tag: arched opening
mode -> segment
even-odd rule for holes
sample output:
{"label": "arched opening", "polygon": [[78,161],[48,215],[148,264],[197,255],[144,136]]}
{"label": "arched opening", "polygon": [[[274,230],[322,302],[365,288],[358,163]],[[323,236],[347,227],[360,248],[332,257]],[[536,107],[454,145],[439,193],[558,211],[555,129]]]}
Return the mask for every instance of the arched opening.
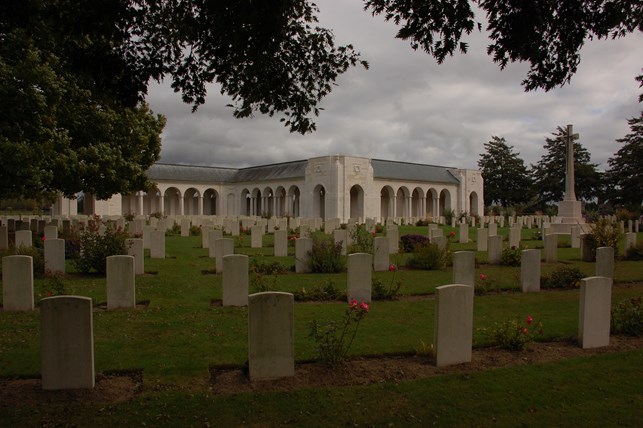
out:
{"label": "arched opening", "polygon": [[364,192],[361,186],[357,185],[353,185],[350,190],[350,218],[355,219],[361,218],[363,222],[364,216]]}
{"label": "arched opening", "polygon": [[419,188],[415,188],[411,196],[411,216],[417,218],[424,217],[422,201],[424,197],[423,191]]}
{"label": "arched opening", "polygon": [[143,214],[138,212],[138,195],[141,193],[139,192],[135,193],[122,196],[121,207],[121,215],[136,215]]}
{"label": "arched opening", "polygon": [[208,189],[204,192],[203,199],[203,215],[217,215],[219,211],[218,205],[219,201],[218,193],[213,189]]}
{"label": "arched opening", "polygon": [[264,197],[263,198],[263,209],[260,215],[270,217],[274,215],[274,205],[275,197],[271,188],[270,187],[266,187],[263,192]]}
{"label": "arched opening", "polygon": [[288,191],[288,195],[287,197],[288,203],[288,207],[286,213],[287,216],[300,217],[300,189],[296,186],[291,186]]}
{"label": "arched opening", "polygon": [[314,188],[313,195],[313,217],[319,217],[323,220],[325,220],[325,199],[326,193],[325,189],[322,185],[318,185]]}
{"label": "arched opening", "polygon": [[451,201],[450,192],[445,189],[441,191],[439,199],[439,214],[440,216],[444,214],[444,210],[447,209],[451,209]]}
{"label": "arched opening", "polygon": [[240,215],[243,215],[250,216],[252,211],[252,200],[251,195],[248,189],[244,189],[241,193],[241,201],[240,201],[242,205],[240,208]]}
{"label": "arched opening", "polygon": [[437,191],[432,188],[427,192],[425,213],[427,218],[430,217],[434,220],[437,220],[438,214],[438,208],[439,210],[438,203],[439,199]]}
{"label": "arched opening", "polygon": [[275,210],[274,215],[278,217],[282,217],[287,210],[286,205],[286,198],[287,200],[286,192],[284,188],[280,186],[276,189],[275,194]]}
{"label": "arched opening", "polygon": [[182,197],[181,193],[178,189],[174,187],[170,187],[165,191],[164,196],[164,213],[167,215],[182,215],[181,209],[182,207],[181,200],[182,202]]}
{"label": "arched opening", "polygon": [[200,194],[195,188],[190,188],[185,191],[183,198],[183,205],[184,203],[183,214],[186,215],[199,215],[199,202]]}
{"label": "arched opening", "polygon": [[476,192],[472,192],[469,196],[469,211],[471,215],[478,215],[478,196]]}
{"label": "arched opening", "polygon": [[163,208],[163,204],[161,202],[161,192],[157,187],[153,187],[147,192],[143,194],[143,215],[148,215],[156,213],[160,213],[164,212],[162,208]]}
{"label": "arched opening", "polygon": [[393,206],[394,192],[390,186],[386,186],[381,189],[380,196],[380,216],[383,221],[393,216],[392,210],[394,205]]}
{"label": "arched opening", "polygon": [[409,217],[409,212],[408,201],[410,197],[409,190],[405,187],[400,187],[396,194],[396,211],[395,216],[398,217],[405,217],[403,218]]}

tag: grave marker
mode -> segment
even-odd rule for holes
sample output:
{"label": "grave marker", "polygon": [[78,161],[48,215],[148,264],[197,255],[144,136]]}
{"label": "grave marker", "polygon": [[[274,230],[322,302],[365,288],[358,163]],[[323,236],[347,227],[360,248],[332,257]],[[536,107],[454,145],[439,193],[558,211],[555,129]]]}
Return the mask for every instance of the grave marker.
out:
{"label": "grave marker", "polygon": [[452,284],[438,287],[435,291],[435,306],[434,341],[435,363],[438,367],[462,363],[470,362],[472,355],[473,302],[474,290],[472,286],[460,284]]}

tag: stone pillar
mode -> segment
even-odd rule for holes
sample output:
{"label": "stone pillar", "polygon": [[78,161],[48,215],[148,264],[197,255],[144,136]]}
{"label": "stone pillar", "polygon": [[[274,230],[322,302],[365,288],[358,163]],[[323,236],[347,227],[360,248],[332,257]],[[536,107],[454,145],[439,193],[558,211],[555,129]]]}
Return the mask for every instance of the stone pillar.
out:
{"label": "stone pillar", "polygon": [[80,389],[92,389],[95,384],[93,332],[92,305],[92,298],[76,296],[57,296],[43,299],[40,303],[41,333],[41,359],[42,389],[47,390]]}
{"label": "stone pillar", "polygon": [[163,259],[165,258],[165,230],[157,230],[151,232],[151,237],[150,258]]}
{"label": "stone pillar", "polygon": [[469,362],[471,361],[472,353],[473,309],[474,287],[460,284],[453,284],[437,287],[435,293],[434,351],[435,355],[435,363],[437,367]]}
{"label": "stone pillar", "polygon": [[579,343],[583,349],[601,347],[609,345],[610,329],[612,278],[594,276],[582,279],[580,289],[579,337],[578,337]]}
{"label": "stone pillar", "polygon": [[529,249],[527,250],[522,250],[521,255],[521,289],[523,293],[530,292],[540,292],[541,261],[541,251],[538,249]]}
{"label": "stone pillar", "polygon": [[294,299],[292,294],[279,292],[266,292],[253,294],[248,297],[248,349],[249,377],[251,381],[258,380],[274,379],[284,377],[294,376]]}
{"label": "stone pillar", "polygon": [[247,255],[238,255],[233,254],[222,257],[223,265],[222,274],[223,306],[247,306],[248,302],[249,276],[249,259]]}
{"label": "stone pillar", "polygon": [[287,230],[274,230],[274,257],[288,257],[288,234]]}
{"label": "stone pillar", "polygon": [[349,255],[347,265],[348,269],[347,278],[347,293],[348,301],[354,299],[360,302],[370,302],[372,290],[372,273],[373,259],[371,254],[363,253],[355,253]]}
{"label": "stone pillar", "polygon": [[614,277],[615,262],[614,259],[614,247],[600,247],[596,249],[596,276],[605,277],[613,279]]}
{"label": "stone pillar", "polygon": [[488,241],[488,264],[496,264],[500,263],[502,255],[502,236],[495,235],[493,236],[489,236]]}
{"label": "stone pillar", "polygon": [[310,258],[309,253],[312,249],[313,242],[312,238],[299,238],[295,240],[295,269],[296,273],[306,273],[310,272],[309,260]]}
{"label": "stone pillar", "polygon": [[135,289],[135,280],[134,257],[127,255],[115,255],[106,257],[107,309],[126,308],[132,308],[136,306]]}
{"label": "stone pillar", "polygon": [[4,311],[28,311],[34,309],[33,272],[33,261],[31,256],[21,255],[6,256],[2,258],[2,275],[3,307]]}
{"label": "stone pillar", "polygon": [[389,248],[388,239],[384,237],[375,237],[373,240],[373,249],[374,253],[373,266],[375,271],[388,271],[390,262],[389,257]]}
{"label": "stone pillar", "polygon": [[453,253],[453,284],[462,284],[474,287],[475,285],[475,253],[471,251],[459,251]]}
{"label": "stone pillar", "polygon": [[126,244],[128,248],[128,255],[133,256],[134,258],[134,270],[136,275],[140,275],[144,274],[144,254],[143,239],[127,239]]}
{"label": "stone pillar", "polygon": [[482,227],[477,229],[477,236],[476,240],[477,246],[477,251],[487,251],[488,249],[488,230]]}
{"label": "stone pillar", "polygon": [[46,239],[44,243],[44,250],[45,270],[54,273],[65,273],[65,239]]}

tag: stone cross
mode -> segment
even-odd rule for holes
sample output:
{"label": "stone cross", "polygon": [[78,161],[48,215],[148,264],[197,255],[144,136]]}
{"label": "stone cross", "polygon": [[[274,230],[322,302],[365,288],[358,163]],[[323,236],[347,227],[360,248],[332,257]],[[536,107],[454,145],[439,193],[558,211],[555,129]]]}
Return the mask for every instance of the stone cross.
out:
{"label": "stone cross", "polygon": [[566,169],[565,190],[565,194],[563,200],[570,200],[575,201],[576,199],[575,193],[574,166],[574,146],[573,144],[574,140],[579,138],[579,134],[573,134],[573,125],[568,125],[566,130],[560,138],[565,141],[567,153],[566,158]]}

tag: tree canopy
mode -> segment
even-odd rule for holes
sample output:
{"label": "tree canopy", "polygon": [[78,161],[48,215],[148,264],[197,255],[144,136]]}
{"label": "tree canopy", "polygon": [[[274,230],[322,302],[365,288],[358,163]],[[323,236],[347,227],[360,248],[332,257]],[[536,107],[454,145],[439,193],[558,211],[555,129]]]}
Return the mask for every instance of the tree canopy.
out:
{"label": "tree canopy", "polygon": [[513,147],[507,144],[504,138],[493,136],[491,140],[483,145],[486,152],[481,154],[478,162],[484,181],[484,200],[486,207],[496,203],[505,207],[528,202],[531,181],[523,160],[519,157],[519,153],[513,152]]}
{"label": "tree canopy", "polygon": [[[561,139],[567,131],[559,126],[551,139],[546,137],[545,152],[537,164],[531,166],[534,190],[538,196],[541,210],[563,199],[565,188],[566,166],[566,145]],[[591,158],[589,153],[578,140],[574,140],[574,162],[575,192],[578,200],[591,201],[600,195],[601,184],[601,175],[597,170],[597,165],[591,163]]]}
{"label": "tree canopy", "polygon": [[611,194],[610,201],[619,205],[626,205],[638,207],[643,203],[643,111],[638,117],[631,118],[628,122],[631,132],[621,139],[615,140],[622,144],[621,148],[617,151],[613,157],[608,160],[609,169],[607,172],[608,181],[611,188]]}
{"label": "tree canopy", "polygon": [[[4,102],[0,110],[1,197],[60,191],[70,196],[83,189],[103,199],[116,192],[126,193],[149,186],[144,171],[158,159],[164,119],[153,114],[144,103],[149,80],[171,79],[172,86],[194,109],[205,102],[208,83],[219,83],[222,92],[232,97],[232,115],[243,118],[258,113],[278,116],[292,132],[306,133],[315,130],[314,117],[320,113],[319,101],[331,92],[335,79],[355,65],[369,66],[350,45],[337,46],[331,30],[317,26],[318,8],[309,0],[277,0],[269,2],[250,0],[96,0],[88,3],[69,0],[5,0],[0,11],[0,93]],[[643,28],[643,3],[623,0],[565,0],[556,2],[541,0],[503,2],[480,0],[364,0],[365,9],[401,25],[397,37],[411,41],[413,49],[421,48],[441,62],[458,50],[466,53],[468,47],[462,37],[482,25],[475,20],[474,7],[486,13],[492,43],[487,51],[502,68],[512,61],[526,61],[532,66],[523,84],[526,89],[550,89],[568,82],[578,66],[581,45],[589,38],[620,37]]]}

